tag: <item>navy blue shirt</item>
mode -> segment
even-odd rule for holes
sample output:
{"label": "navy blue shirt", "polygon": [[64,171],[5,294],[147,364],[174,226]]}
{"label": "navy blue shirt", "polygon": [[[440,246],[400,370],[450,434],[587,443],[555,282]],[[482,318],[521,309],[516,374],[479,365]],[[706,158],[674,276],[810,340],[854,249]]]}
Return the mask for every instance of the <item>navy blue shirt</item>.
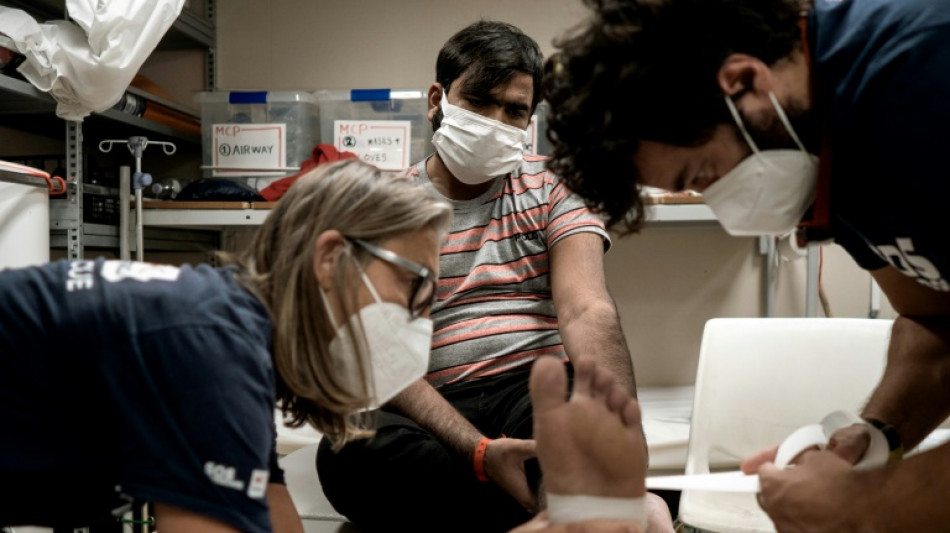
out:
{"label": "navy blue shirt", "polygon": [[945,233],[950,226],[947,204],[950,199],[950,164],[946,155],[950,152],[950,2],[942,0],[818,0],[811,15],[809,32],[816,85],[816,106],[830,132],[831,164],[831,208],[833,237],[867,270],[892,265],[904,274],[933,289],[950,292],[950,243]]}
{"label": "navy blue shirt", "polygon": [[271,322],[262,304],[234,280],[233,270],[203,266],[183,268],[99,259],[95,261],[60,261],[39,267],[0,272],[0,473],[5,495],[0,502],[0,525],[28,524],[75,526],[111,521],[111,511],[127,500],[154,501],[218,519],[245,532],[271,531],[265,495],[266,483],[284,481],[276,462],[274,416],[274,379],[271,357]]}

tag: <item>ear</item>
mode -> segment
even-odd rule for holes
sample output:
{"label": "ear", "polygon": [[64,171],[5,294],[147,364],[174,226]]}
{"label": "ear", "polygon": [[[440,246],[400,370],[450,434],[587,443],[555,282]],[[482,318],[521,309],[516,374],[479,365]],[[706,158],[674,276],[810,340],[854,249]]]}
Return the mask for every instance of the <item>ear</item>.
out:
{"label": "ear", "polygon": [[427,119],[431,122],[440,108],[440,104],[443,97],[443,87],[440,83],[436,82],[429,87],[427,100],[428,102],[428,106]]}
{"label": "ear", "polygon": [[730,54],[723,63],[717,73],[717,83],[726,96],[733,97],[749,91],[761,95],[767,95],[768,91],[773,89],[772,73],[768,66],[761,59],[745,54]]}
{"label": "ear", "polygon": [[327,292],[332,292],[334,281],[334,273],[336,269],[345,245],[345,240],[341,232],[337,230],[326,230],[318,236],[314,245],[313,264],[314,274],[323,290]]}

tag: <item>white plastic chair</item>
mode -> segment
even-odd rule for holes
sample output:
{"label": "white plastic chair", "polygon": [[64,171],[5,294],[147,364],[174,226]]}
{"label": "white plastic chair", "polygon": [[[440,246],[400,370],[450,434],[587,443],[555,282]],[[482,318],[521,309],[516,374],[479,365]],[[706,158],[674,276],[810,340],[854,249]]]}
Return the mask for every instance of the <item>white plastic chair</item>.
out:
{"label": "white plastic chair", "polygon": [[[742,460],[764,447],[777,444],[798,427],[815,423],[831,411],[841,409],[859,412],[883,373],[892,320],[875,319],[779,318],[755,318],[751,319],[713,319],[706,323],[701,345],[686,467],[686,474],[707,474],[712,469],[736,469]],[[755,495],[700,491],[683,491],[679,506],[679,520],[690,528],[728,533],[775,532],[773,524],[757,503]]]}

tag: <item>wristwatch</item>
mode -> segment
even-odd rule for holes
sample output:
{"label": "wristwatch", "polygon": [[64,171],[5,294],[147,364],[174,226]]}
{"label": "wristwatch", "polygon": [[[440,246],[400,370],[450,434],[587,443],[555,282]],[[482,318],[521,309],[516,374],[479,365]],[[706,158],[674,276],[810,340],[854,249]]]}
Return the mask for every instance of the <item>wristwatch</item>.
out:
{"label": "wristwatch", "polygon": [[902,441],[895,427],[887,423],[875,418],[864,418],[864,421],[874,428],[880,431],[884,436],[887,442],[889,451],[888,460],[888,464],[891,464],[902,459],[904,454],[904,449]]}

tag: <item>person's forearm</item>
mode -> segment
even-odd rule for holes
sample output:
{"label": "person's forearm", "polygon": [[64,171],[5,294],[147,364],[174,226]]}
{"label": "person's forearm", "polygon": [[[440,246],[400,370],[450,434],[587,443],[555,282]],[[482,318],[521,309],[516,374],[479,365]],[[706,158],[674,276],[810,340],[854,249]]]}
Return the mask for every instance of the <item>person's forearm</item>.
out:
{"label": "person's forearm", "polygon": [[950,320],[944,318],[923,320],[899,316],[894,325],[884,377],[870,399],[863,413],[865,417],[876,418],[895,426],[903,441],[906,450],[918,443],[950,414],[950,397],[947,393],[950,388]]}
{"label": "person's forearm", "polygon": [[420,379],[390,401],[387,406],[397,410],[430,432],[464,458],[471,460],[478,443],[484,436],[467,420],[436,390],[423,379]]}
{"label": "person's forearm", "polygon": [[864,478],[859,483],[866,488],[867,498],[861,498],[860,511],[868,520],[866,531],[943,531],[950,522],[950,506],[946,506],[946,496],[950,490],[950,476],[945,475],[950,469],[950,445],[945,444],[935,449],[906,459],[893,466],[857,474]]}
{"label": "person's forearm", "polygon": [[274,533],[303,533],[304,531],[302,522],[297,512],[286,486],[278,483],[269,483],[267,489],[267,500],[270,511],[271,522]]}
{"label": "person's forearm", "polygon": [[[618,381],[625,386],[633,398],[637,398],[636,383],[632,360],[620,324],[616,308],[612,300],[608,296],[603,299],[590,302],[577,313],[564,318],[559,317],[559,327],[564,345],[569,358],[573,360],[577,357],[595,357],[599,366],[611,371]],[[649,450],[644,430],[644,452],[649,462]]]}
{"label": "person's forearm", "polygon": [[632,361],[620,324],[616,308],[609,298],[592,302],[577,312],[575,316],[559,318],[562,339],[569,358],[593,356],[599,365],[611,371],[621,383],[625,385],[632,396],[636,399],[636,385]]}

